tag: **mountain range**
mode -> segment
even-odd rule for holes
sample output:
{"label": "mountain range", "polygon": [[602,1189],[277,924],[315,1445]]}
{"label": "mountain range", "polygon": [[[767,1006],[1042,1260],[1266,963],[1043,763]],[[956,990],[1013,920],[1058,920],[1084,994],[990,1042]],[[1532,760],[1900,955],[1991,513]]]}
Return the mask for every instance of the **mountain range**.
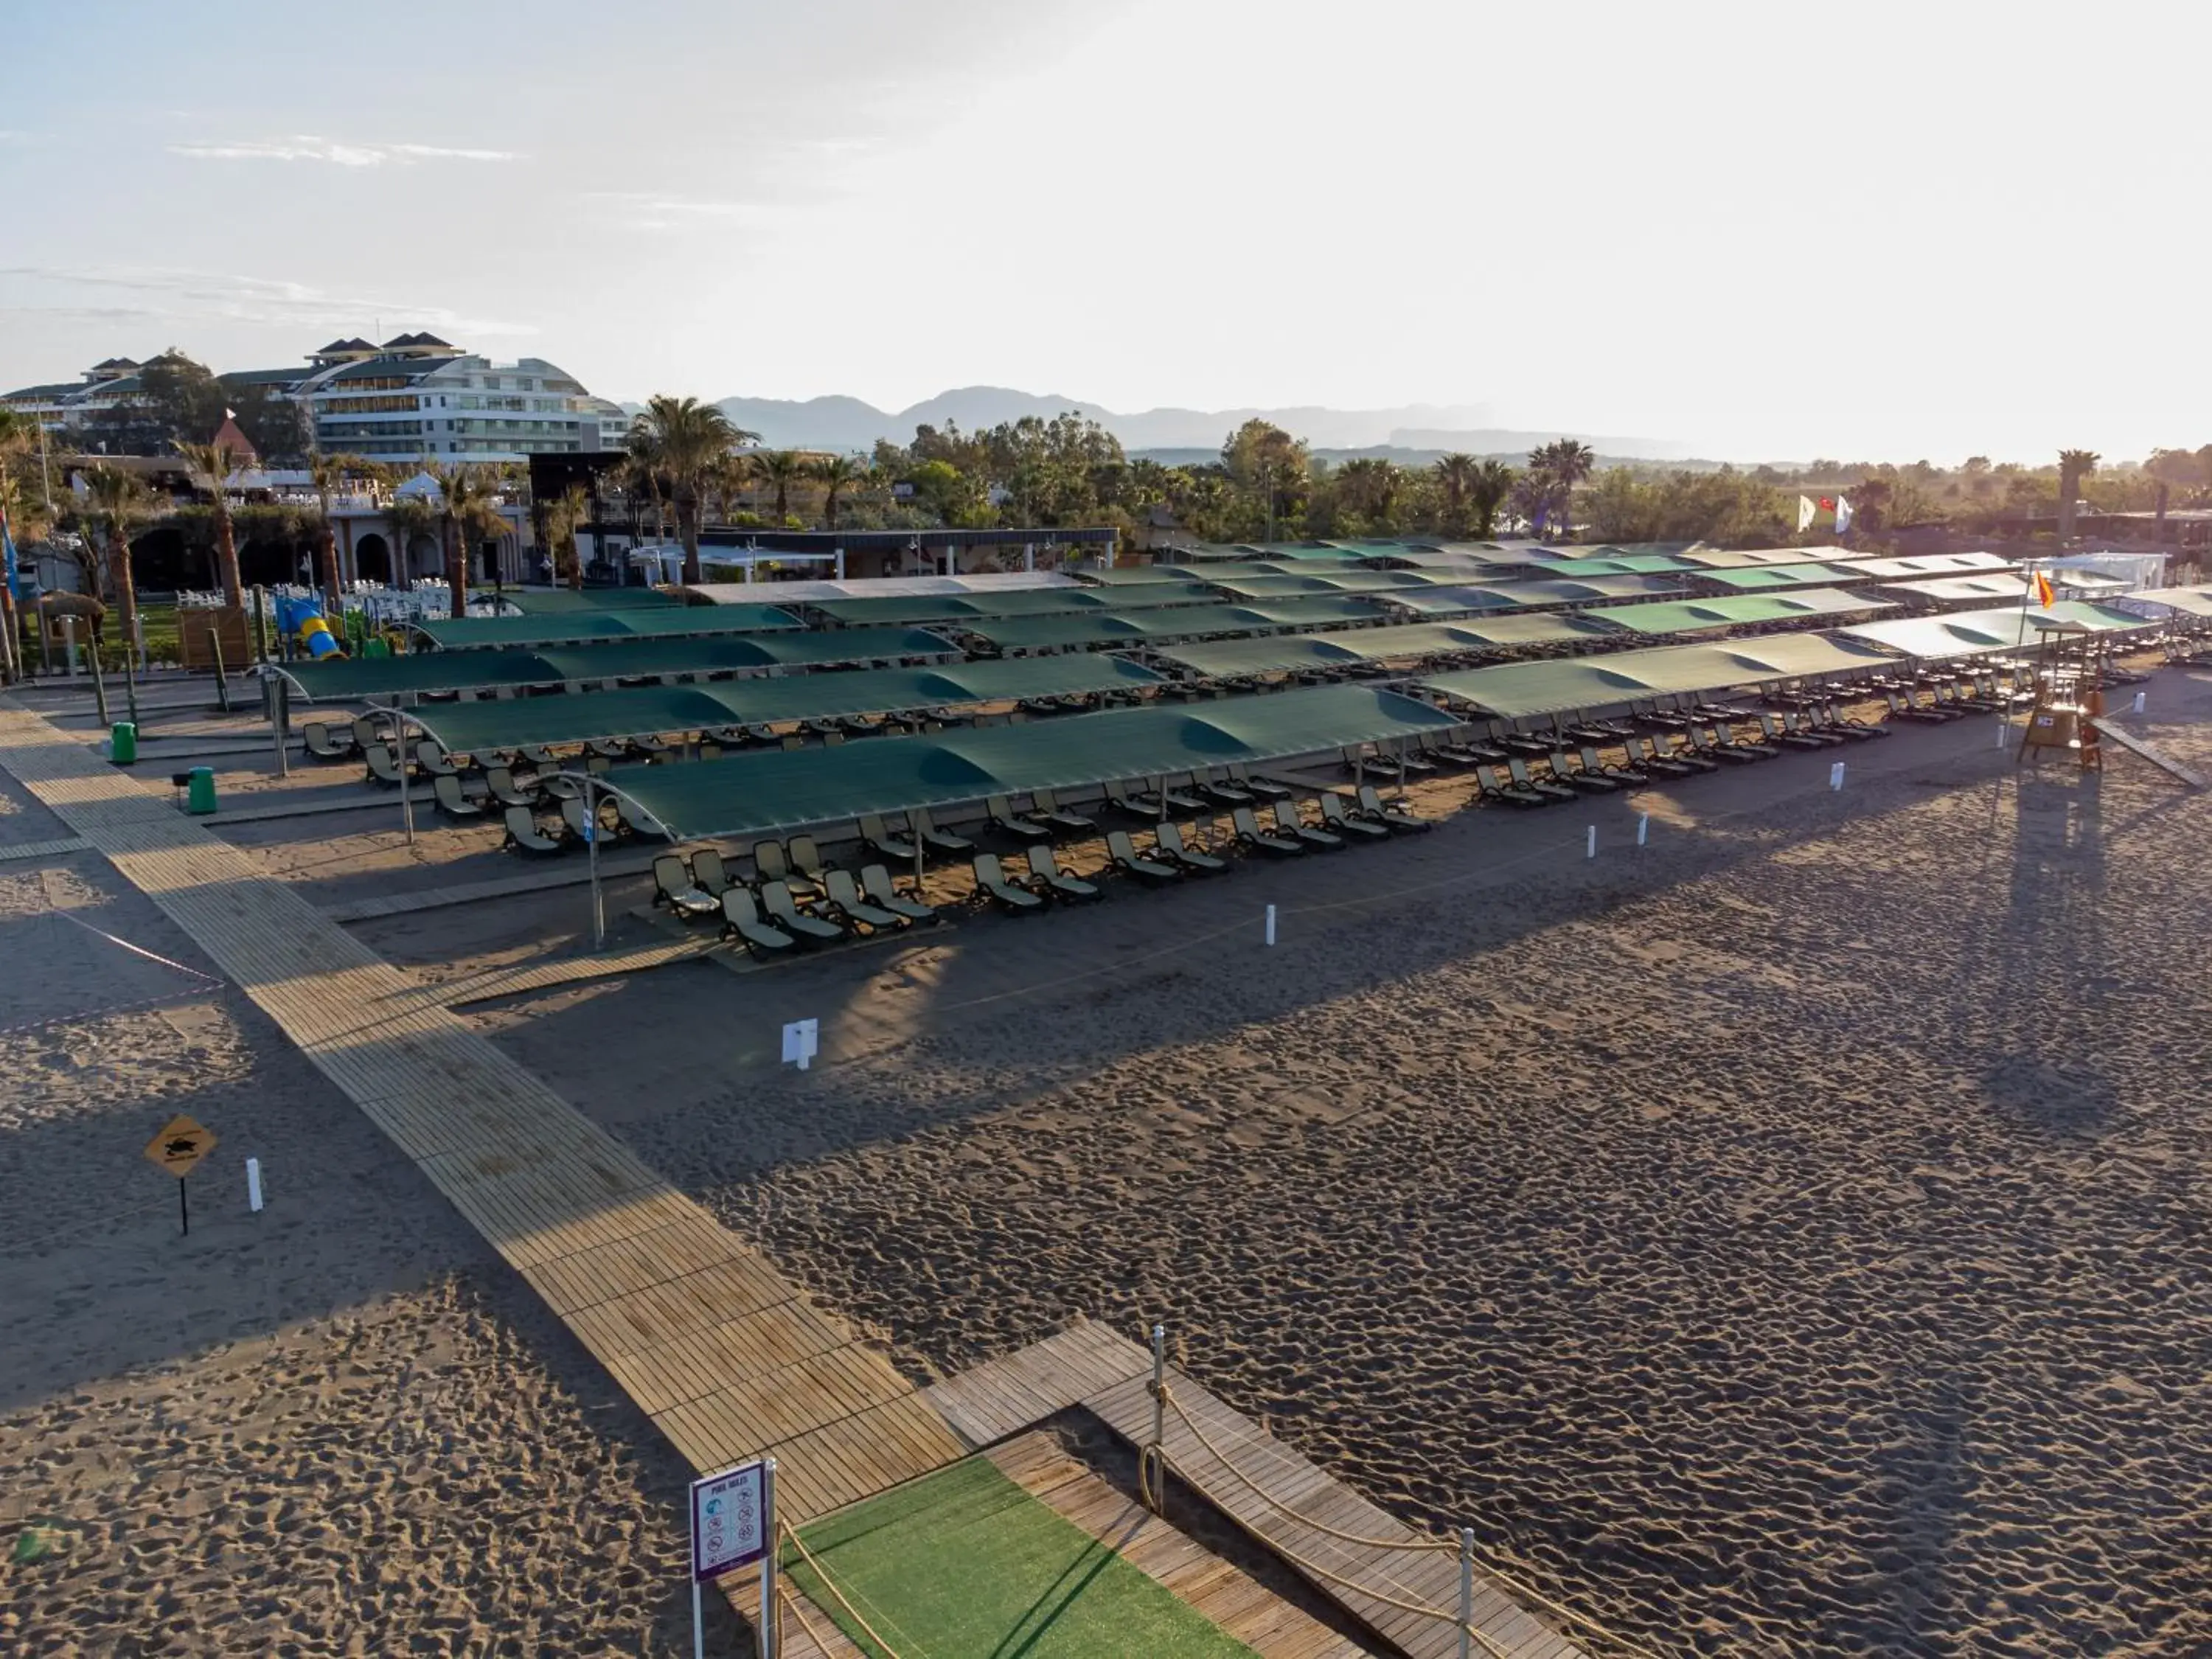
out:
{"label": "mountain range", "polygon": [[1225,439],[1248,419],[1262,418],[1306,441],[1317,452],[1467,452],[1480,455],[1516,455],[1559,437],[1576,437],[1605,456],[1654,460],[1687,460],[1689,447],[1670,441],[1557,430],[1517,430],[1491,426],[1483,407],[1419,405],[1357,411],[1317,407],[1252,408],[1207,411],[1164,407],[1126,415],[1079,398],[985,386],[954,389],[892,413],[856,398],[833,395],[799,400],[728,397],[719,405],[738,428],[758,433],[769,447],[849,452],[869,450],[879,437],[908,443],[916,426],[955,423],[969,433],[1033,415],[1048,420],[1065,412],[1080,411],[1113,432],[1127,452],[1174,463],[1217,454]]}

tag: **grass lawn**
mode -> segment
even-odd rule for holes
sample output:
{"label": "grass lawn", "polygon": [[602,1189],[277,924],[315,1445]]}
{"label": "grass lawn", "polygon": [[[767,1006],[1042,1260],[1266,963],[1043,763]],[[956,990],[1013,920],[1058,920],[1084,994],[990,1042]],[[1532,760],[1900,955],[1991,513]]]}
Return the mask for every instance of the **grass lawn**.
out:
{"label": "grass lawn", "polygon": [[[1227,1659],[1252,1653],[1099,1542],[1029,1495],[986,1460],[976,1456],[801,1530],[800,1538],[841,1591],[904,1659]],[[785,1565],[794,1583],[873,1659],[891,1659],[860,1630],[793,1550],[786,1550]]]}

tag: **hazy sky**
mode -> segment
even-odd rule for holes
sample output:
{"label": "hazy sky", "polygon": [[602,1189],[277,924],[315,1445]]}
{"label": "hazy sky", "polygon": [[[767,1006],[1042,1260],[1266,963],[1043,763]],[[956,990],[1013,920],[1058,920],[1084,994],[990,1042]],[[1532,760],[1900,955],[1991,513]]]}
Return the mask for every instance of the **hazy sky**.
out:
{"label": "hazy sky", "polygon": [[715,0],[290,7],[219,18],[171,3],[4,0],[0,23],[0,383],[68,379],[96,359],[178,346],[221,368],[283,364],[335,335],[422,327],[497,355],[544,355],[608,396],[853,393],[892,410],[956,385],[1001,384],[1116,407],[1431,404],[1482,409],[1493,424],[1675,437],[1732,457],[2041,458],[2064,443],[2119,457],[2212,441],[2202,203],[2211,145],[2183,78],[2212,41],[2203,6],[1775,5],[1279,0],[812,0],[803,7]]}

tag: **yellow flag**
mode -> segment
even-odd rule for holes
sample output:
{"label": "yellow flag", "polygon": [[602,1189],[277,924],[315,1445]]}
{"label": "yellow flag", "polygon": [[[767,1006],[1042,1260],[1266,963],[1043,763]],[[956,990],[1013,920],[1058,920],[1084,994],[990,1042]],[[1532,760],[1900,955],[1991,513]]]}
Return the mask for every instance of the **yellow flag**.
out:
{"label": "yellow flag", "polygon": [[2043,608],[2050,608],[2055,604],[2055,591],[2046,574],[2039,570],[2035,572],[2033,577],[2039,604]]}

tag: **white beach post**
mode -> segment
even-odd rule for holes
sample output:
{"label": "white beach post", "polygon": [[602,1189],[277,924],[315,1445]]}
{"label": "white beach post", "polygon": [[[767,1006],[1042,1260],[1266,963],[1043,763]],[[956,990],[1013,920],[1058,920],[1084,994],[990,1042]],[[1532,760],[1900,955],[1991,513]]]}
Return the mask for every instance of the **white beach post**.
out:
{"label": "white beach post", "polygon": [[811,1018],[786,1024],[783,1028],[782,1060],[784,1063],[795,1065],[801,1071],[808,1070],[811,1058],[818,1052],[818,1019]]}
{"label": "white beach post", "polygon": [[1645,811],[1639,814],[1636,841],[1637,846],[1641,847],[1647,845],[1650,820],[1650,813]]}
{"label": "white beach post", "polygon": [[1596,855],[1597,847],[1597,830],[1595,824],[1589,826],[1587,832],[1586,850],[1586,858],[1594,860]]}
{"label": "white beach post", "polygon": [[1271,903],[1265,908],[1265,944],[1271,947],[1276,944],[1277,930],[1277,907]]}
{"label": "white beach post", "polygon": [[2132,702],[2132,712],[2136,714],[2145,714],[2147,708],[2147,693],[2139,690],[2134,696]]}
{"label": "white beach post", "polygon": [[246,1161],[246,1170],[250,1212],[258,1213],[263,1210],[264,1203],[258,1158],[249,1157]]}
{"label": "white beach post", "polygon": [[1829,782],[1832,791],[1839,791],[1843,788],[1845,776],[1845,763],[1838,760],[1831,764],[1829,777]]}
{"label": "white beach post", "polygon": [[1460,1552],[1459,1652],[1460,1659],[1471,1659],[1473,1590],[1473,1561],[1474,1532],[1472,1528],[1462,1528],[1460,1534]]}

